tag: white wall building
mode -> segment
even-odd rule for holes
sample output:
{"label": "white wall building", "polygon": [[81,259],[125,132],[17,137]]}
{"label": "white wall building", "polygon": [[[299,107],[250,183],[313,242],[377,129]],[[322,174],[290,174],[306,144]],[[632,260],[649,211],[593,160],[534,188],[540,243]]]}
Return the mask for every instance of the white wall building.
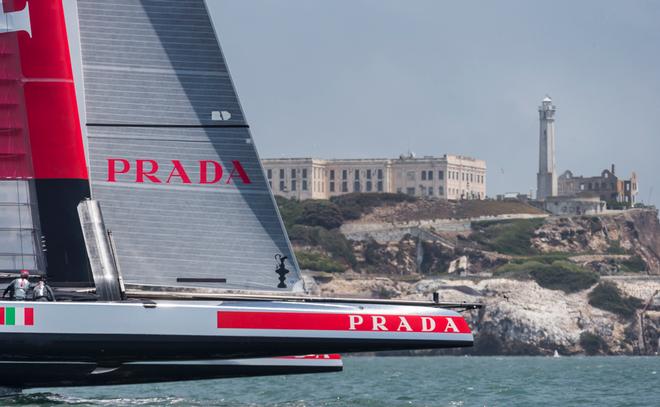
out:
{"label": "white wall building", "polygon": [[266,159],[262,160],[269,182],[275,194],[300,200],[311,199],[327,199],[333,196],[356,192],[374,192],[403,193],[411,195],[453,200],[464,199],[483,199],[486,195],[486,165],[485,161],[469,157],[454,155],[416,157],[411,154],[394,159],[334,159],[294,158]]}

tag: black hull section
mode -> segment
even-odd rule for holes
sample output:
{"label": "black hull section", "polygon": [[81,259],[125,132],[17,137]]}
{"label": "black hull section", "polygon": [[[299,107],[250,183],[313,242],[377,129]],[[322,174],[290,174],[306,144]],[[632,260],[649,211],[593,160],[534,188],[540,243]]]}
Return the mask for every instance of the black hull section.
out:
{"label": "black hull section", "polygon": [[62,284],[80,286],[94,286],[77,209],[77,205],[82,201],[90,197],[90,190],[89,181],[84,179],[36,179],[35,183],[37,195],[39,212],[39,218],[42,234],[45,238],[46,248],[46,269],[49,280],[53,285]]}
{"label": "black hull section", "polygon": [[244,365],[238,364],[232,365],[208,363],[192,364],[127,364],[114,368],[107,369],[103,368],[97,369],[97,365],[93,363],[0,362],[0,386],[15,388],[90,386],[133,384],[176,381],[215,379],[297,374],[338,372],[342,370],[342,366],[296,366]]}
{"label": "black hull section", "polygon": [[117,366],[122,363],[136,361],[212,359],[232,359],[285,356],[295,354],[322,354],[461,347],[472,346],[472,341],[457,341],[383,339],[375,340],[371,339],[337,338],[328,339],[318,338],[264,337],[137,335],[41,334],[3,333],[0,337],[0,360],[29,361],[35,360],[52,361],[72,361],[97,363],[104,366]]}

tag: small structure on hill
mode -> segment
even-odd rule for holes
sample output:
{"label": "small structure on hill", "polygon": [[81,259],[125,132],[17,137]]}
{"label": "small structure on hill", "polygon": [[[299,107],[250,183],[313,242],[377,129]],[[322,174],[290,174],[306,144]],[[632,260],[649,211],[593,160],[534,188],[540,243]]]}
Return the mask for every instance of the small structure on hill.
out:
{"label": "small structure on hill", "polygon": [[573,197],[584,196],[585,194],[598,196],[600,200],[607,202],[610,207],[618,206],[617,204],[630,207],[635,205],[638,192],[638,185],[637,176],[634,171],[629,179],[623,179],[618,177],[615,172],[615,167],[613,163],[610,169],[603,170],[599,176],[588,177],[575,175],[570,171],[566,171],[558,178],[558,188],[559,196],[566,197]]}
{"label": "small structure on hill", "polygon": [[554,215],[561,216],[592,215],[601,214],[607,210],[607,206],[605,201],[602,201],[598,195],[586,195],[549,197],[544,202],[544,209]]}

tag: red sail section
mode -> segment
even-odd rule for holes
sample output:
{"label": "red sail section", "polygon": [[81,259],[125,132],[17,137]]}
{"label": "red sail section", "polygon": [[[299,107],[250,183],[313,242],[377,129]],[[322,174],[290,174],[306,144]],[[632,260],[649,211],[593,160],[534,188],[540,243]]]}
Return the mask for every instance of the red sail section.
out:
{"label": "red sail section", "polygon": [[[34,176],[30,158],[29,139],[23,87],[21,65],[18,39],[16,33],[0,33],[0,179],[20,179],[31,178]],[[9,1],[5,0],[5,12],[12,11],[8,6]]]}
{"label": "red sail section", "polygon": [[32,36],[26,31],[6,33],[0,36],[17,38],[22,76],[22,81],[34,174],[36,179],[87,179],[88,175],[77,105],[63,8],[61,0],[36,1],[14,0],[4,0],[5,12],[21,12],[29,3],[29,17]]}

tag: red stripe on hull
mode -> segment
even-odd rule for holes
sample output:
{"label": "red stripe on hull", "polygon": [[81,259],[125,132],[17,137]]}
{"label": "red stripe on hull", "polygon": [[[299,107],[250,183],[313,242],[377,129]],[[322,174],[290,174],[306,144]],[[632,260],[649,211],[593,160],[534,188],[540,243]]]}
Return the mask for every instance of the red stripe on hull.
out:
{"label": "red stripe on hull", "polygon": [[217,327],[221,329],[256,329],[279,330],[314,330],[404,332],[431,333],[471,333],[469,326],[463,318],[458,316],[445,317],[441,316],[387,315],[351,314],[290,313],[268,312],[229,312],[217,311]]}

